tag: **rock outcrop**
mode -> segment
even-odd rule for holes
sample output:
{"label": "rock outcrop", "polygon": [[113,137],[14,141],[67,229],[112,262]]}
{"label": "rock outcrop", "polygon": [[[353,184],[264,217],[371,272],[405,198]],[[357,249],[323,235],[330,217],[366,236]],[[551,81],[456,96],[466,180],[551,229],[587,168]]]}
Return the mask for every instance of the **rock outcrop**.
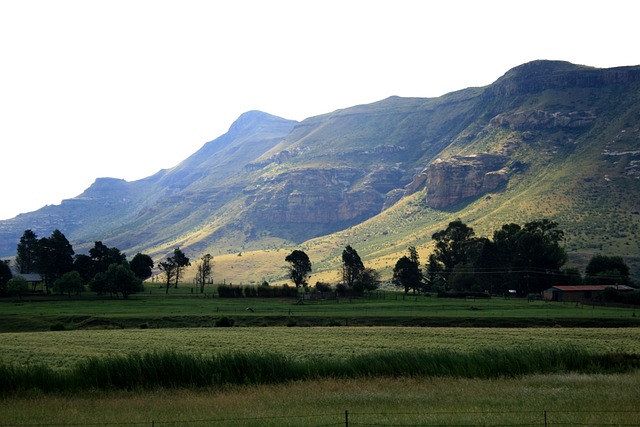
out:
{"label": "rock outcrop", "polygon": [[509,179],[507,170],[502,168],[507,160],[505,156],[494,154],[478,154],[469,156],[455,156],[445,160],[437,159],[426,168],[426,193],[427,203],[430,207],[438,209],[445,208],[468,198],[476,197],[488,192],[494,191],[506,185]]}
{"label": "rock outcrop", "polygon": [[577,129],[589,127],[595,123],[596,117],[593,112],[585,111],[575,111],[567,113],[557,112],[549,112],[541,110],[530,110],[508,114],[500,114],[493,118],[489,123],[489,128],[504,127],[514,130],[533,130],[557,128],[564,128]]}
{"label": "rock outcrop", "polygon": [[393,174],[377,171],[364,175],[362,171],[350,168],[324,168],[312,169],[306,168],[286,172],[266,179],[258,186],[245,190],[249,194],[245,203],[249,217],[257,224],[321,224],[344,223],[370,217],[380,212],[384,202],[384,195],[379,190],[394,186],[389,180]]}
{"label": "rock outcrop", "polygon": [[483,95],[484,99],[494,98],[512,98],[519,95],[557,89],[564,90],[577,87],[584,88],[596,88],[614,84],[627,84],[640,81],[640,67],[635,66],[604,69],[593,68],[584,66],[578,66],[562,61],[548,61],[540,60],[526,63],[512,69],[485,91]]}

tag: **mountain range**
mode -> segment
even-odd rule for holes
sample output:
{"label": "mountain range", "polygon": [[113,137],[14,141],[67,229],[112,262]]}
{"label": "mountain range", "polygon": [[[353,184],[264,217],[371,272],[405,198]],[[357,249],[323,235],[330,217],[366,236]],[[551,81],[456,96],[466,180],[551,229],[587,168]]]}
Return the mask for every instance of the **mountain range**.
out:
{"label": "mountain range", "polygon": [[459,217],[479,234],[489,237],[503,224],[546,218],[556,221],[565,232],[570,266],[582,268],[593,254],[623,255],[637,281],[640,271],[640,66],[600,69],[558,61],[535,61],[515,67],[489,86],[465,89],[434,98],[391,97],[371,104],[350,107],[297,122],[258,111],[244,113],[220,136],[174,167],[134,182],[100,177],[78,197],[0,222],[0,257],[14,256],[19,238],[27,228],[44,238],[54,229],[62,230],[78,252],[86,251],[97,240],[131,254],[146,252],[158,261],[179,247],[194,261],[207,252],[214,256],[214,274],[221,280],[241,282],[277,281],[283,278],[284,256],[295,247],[306,250],[314,265],[314,280],[335,281],[341,250],[348,244],[357,249],[366,264],[386,274],[408,246],[416,246],[424,260],[431,249],[431,235]]}

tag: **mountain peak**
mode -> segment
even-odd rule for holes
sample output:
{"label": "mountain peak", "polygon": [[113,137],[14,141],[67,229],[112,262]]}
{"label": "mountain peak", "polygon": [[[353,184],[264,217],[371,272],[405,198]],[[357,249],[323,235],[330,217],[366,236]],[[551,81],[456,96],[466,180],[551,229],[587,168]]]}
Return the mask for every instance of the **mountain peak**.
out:
{"label": "mountain peak", "polygon": [[229,129],[228,133],[233,134],[242,133],[269,125],[275,122],[281,122],[283,121],[288,122],[289,120],[279,117],[257,110],[250,110],[240,115],[232,124]]}
{"label": "mountain peak", "polygon": [[523,77],[528,78],[558,73],[569,72],[581,70],[592,70],[596,68],[573,64],[573,63],[565,61],[549,60],[536,60],[517,66],[508,71],[503,77],[504,78]]}

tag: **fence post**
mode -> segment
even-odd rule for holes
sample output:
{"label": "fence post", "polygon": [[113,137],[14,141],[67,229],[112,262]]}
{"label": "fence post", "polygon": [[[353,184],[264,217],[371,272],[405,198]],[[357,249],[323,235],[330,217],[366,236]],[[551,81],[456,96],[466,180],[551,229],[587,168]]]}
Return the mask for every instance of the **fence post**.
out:
{"label": "fence post", "polygon": [[345,427],[348,427],[349,423],[348,410],[345,410]]}
{"label": "fence post", "polygon": [[547,412],[545,409],[544,414],[544,426],[547,427]]}

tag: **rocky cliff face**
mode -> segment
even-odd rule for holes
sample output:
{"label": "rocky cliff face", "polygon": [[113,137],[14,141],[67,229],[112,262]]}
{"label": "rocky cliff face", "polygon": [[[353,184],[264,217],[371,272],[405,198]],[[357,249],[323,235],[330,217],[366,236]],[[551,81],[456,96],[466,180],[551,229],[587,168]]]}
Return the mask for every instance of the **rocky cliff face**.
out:
{"label": "rocky cliff face", "polygon": [[505,127],[514,130],[524,130],[547,129],[557,128],[580,129],[589,127],[595,123],[596,117],[595,113],[588,111],[574,111],[566,113],[560,112],[551,112],[540,110],[530,110],[514,113],[500,114],[492,119],[489,124],[489,128],[496,127]]}
{"label": "rocky cliff face", "polygon": [[377,170],[367,174],[359,170],[350,168],[322,168],[312,169],[306,168],[286,172],[279,175],[263,179],[261,183],[244,191],[248,194],[245,204],[248,216],[252,222],[263,226],[289,224],[327,224],[356,222],[379,213],[384,202],[384,194],[380,191],[394,186],[390,181],[391,172],[386,173]]}
{"label": "rocky cliff face", "polygon": [[619,67],[607,69],[600,69],[583,66],[578,66],[562,61],[544,61],[540,60],[527,63],[514,68],[508,72],[482,94],[486,98],[506,98],[523,94],[540,92],[550,89],[567,89],[576,87],[595,88],[611,84],[630,83],[640,80],[640,67]]}
{"label": "rocky cliff face", "polygon": [[479,196],[485,193],[497,190],[508,182],[508,171],[502,168],[507,160],[505,156],[494,154],[478,154],[470,156],[456,156],[445,160],[439,159],[430,164],[426,170],[426,193],[427,203],[430,207],[438,209],[453,205],[465,199]]}

